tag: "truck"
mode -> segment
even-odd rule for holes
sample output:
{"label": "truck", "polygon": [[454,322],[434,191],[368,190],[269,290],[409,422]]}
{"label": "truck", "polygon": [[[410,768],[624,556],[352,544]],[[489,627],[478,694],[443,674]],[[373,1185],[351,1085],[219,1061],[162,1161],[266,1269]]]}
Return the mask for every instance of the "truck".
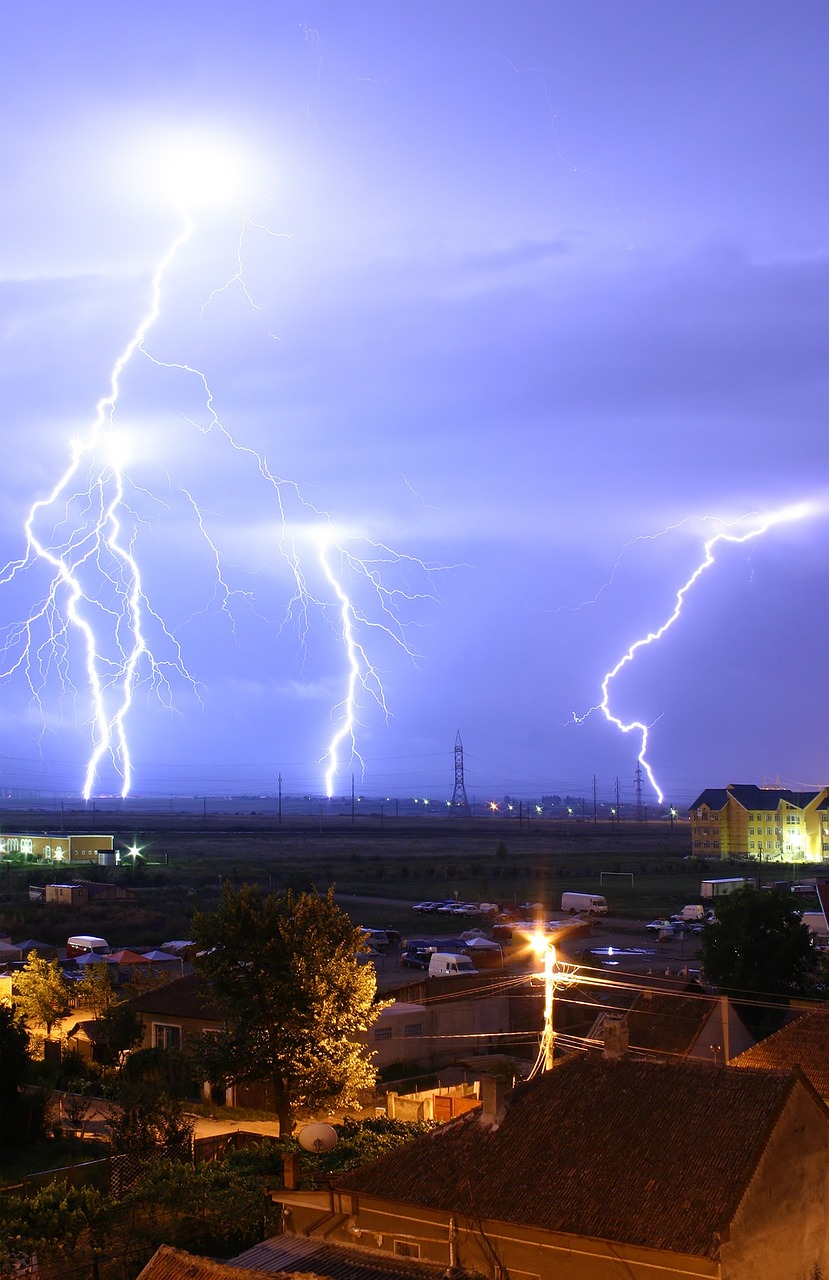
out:
{"label": "truck", "polygon": [[700,897],[711,899],[720,897],[747,887],[756,889],[757,885],[756,879],[751,877],[728,877],[726,878],[702,879],[700,886]]}
{"label": "truck", "polygon": [[450,953],[435,952],[430,957],[428,971],[428,977],[439,977],[477,974],[477,970],[468,956]]}
{"label": "truck", "polygon": [[606,899],[600,895],[589,893],[567,891],[561,894],[561,910],[573,914],[580,913],[592,915],[606,915],[608,911]]}

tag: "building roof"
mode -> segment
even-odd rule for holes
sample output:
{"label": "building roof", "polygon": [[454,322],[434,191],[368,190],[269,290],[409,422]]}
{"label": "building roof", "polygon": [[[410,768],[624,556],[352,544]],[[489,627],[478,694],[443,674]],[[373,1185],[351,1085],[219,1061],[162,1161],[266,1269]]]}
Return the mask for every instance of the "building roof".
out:
{"label": "building roof", "polygon": [[724,809],[731,795],[745,810],[776,811],[782,801],[803,810],[821,795],[820,791],[814,790],[799,792],[778,788],[766,788],[751,784],[731,784],[726,788],[709,788],[703,791],[690,806],[691,811],[705,804],[718,813]]}
{"label": "building roof", "polygon": [[607,1060],[597,1053],[573,1057],[513,1092],[500,1128],[487,1127],[475,1112],[362,1168],[342,1174],[335,1182],[337,1189],[446,1212],[713,1258],[791,1091],[804,1086],[794,1073],[741,1071],[691,1061]]}
{"label": "building roof", "polygon": [[[167,1245],[161,1245],[139,1275],[137,1280],[261,1280],[264,1273],[258,1270],[243,1269],[224,1262],[219,1262],[193,1255]],[[278,1274],[298,1278],[299,1273],[287,1272],[279,1272]],[[274,1274],[272,1269],[269,1276]]]}
{"label": "building roof", "polygon": [[692,988],[683,993],[648,989],[639,993],[627,1016],[630,1047],[667,1054],[686,1054],[691,1050],[718,1002],[715,998],[707,996],[699,987],[695,993]]}
{"label": "building roof", "polygon": [[797,1066],[824,1100],[829,1098],[829,1010],[820,1008],[803,1015],[732,1060],[733,1066],[769,1069],[791,1069]]}
{"label": "building roof", "polygon": [[707,788],[695,799],[689,807],[693,810],[701,806],[706,805],[711,809],[718,812],[725,808],[728,800],[728,790],[724,788]]}
{"label": "building roof", "polygon": [[[442,1280],[446,1275],[446,1264],[432,1264],[392,1257],[387,1254],[375,1254],[364,1248],[328,1243],[318,1238],[310,1238],[285,1234],[272,1238],[252,1247],[232,1262],[231,1266],[252,1266],[258,1268],[257,1275],[300,1268],[314,1277],[326,1277],[330,1280]],[[234,1270],[233,1277],[246,1274]]]}
{"label": "building roof", "polygon": [[132,1000],[131,1005],[138,1013],[180,1017],[200,1018],[209,1021],[224,1022],[224,1015],[212,994],[210,986],[200,975],[193,974],[172,981]]}
{"label": "building roof", "polygon": [[726,789],[742,807],[748,810],[777,810],[782,800],[801,809],[805,808],[818,797],[820,791],[796,792],[785,789],[769,788],[762,788],[752,784],[732,784]]}

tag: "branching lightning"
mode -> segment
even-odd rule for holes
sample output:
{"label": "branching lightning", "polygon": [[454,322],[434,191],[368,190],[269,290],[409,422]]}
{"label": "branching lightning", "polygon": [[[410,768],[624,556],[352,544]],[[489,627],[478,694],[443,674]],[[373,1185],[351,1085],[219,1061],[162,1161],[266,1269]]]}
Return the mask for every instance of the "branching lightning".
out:
{"label": "branching lightning", "polygon": [[[363,537],[338,535],[330,517],[305,499],[296,483],[277,476],[261,453],[236,439],[220,420],[206,373],[188,363],[164,359],[146,348],[150,332],[161,315],[166,277],[195,230],[184,199],[177,199],[182,225],[152,273],[148,308],[112,367],[108,391],[97,403],[93,421],[85,437],[71,441],[69,462],[49,493],[33,502],[24,523],[25,553],[0,569],[0,587],[47,572],[47,587],[26,617],[8,629],[0,651],[0,681],[24,677],[45,732],[47,687],[56,681],[61,700],[84,701],[91,742],[82,788],[84,798],[94,794],[105,759],[120,779],[122,797],[131,791],[135,770],[128,737],[128,720],[138,686],[146,683],[168,708],[174,705],[174,686],[182,682],[199,698],[202,686],[187,667],[179,640],[147,598],[137,543],[141,518],[132,503],[151,495],[128,480],[117,422],[123,372],[139,356],[158,367],[177,371],[196,382],[207,414],[203,424],[186,419],[202,436],[216,432],[265,484],[273,503],[273,549],[287,568],[293,585],[279,630],[290,624],[296,629],[303,654],[314,609],[331,623],[346,661],[346,691],[332,711],[332,735],[323,756],[326,792],[331,795],[344,761],[344,749],[362,765],[357,739],[361,693],[374,702],[387,719],[389,712],[379,668],[367,649],[367,637],[376,628],[414,660],[419,656],[407,641],[403,605],[434,596],[429,584],[436,567]],[[213,564],[213,593],[201,612],[216,604],[233,630],[235,604],[254,606],[253,592],[234,585],[218,537],[211,532],[209,516],[187,483],[177,486]],[[224,291],[236,284],[248,303],[259,311],[245,281],[243,267],[244,236],[250,227],[276,234],[242,215],[234,274],[206,298],[201,314]],[[428,586],[422,592],[389,586],[384,573],[391,566],[396,570],[416,569]],[[349,592],[348,582],[361,578],[378,607],[372,618]],[[314,563],[316,567],[332,596],[313,589],[308,578]],[[359,541],[369,550],[361,557],[347,547]],[[82,693],[76,675],[80,657],[86,687]]]}
{"label": "branching lightning", "polygon": [[610,706],[610,686],[623,669],[632,662],[638,651],[660,640],[680,617],[687,595],[705,571],[715,563],[714,549],[721,543],[742,544],[760,537],[773,527],[780,524],[805,519],[813,515],[816,509],[813,503],[803,502],[777,510],[767,515],[744,516],[733,523],[738,525],[749,519],[757,521],[744,533],[723,531],[714,535],[704,543],[702,560],[676,593],[676,601],[673,611],[661,626],[633,642],[623,656],[605,675],[601,683],[602,700],[582,716],[573,716],[576,722],[581,723],[594,712],[600,710],[609,722],[625,734],[636,731],[640,734],[640,748],[638,759],[660,803],[664,803],[664,794],[659,786],[647,757],[649,731],[652,726],[638,720],[626,722],[612,712]]}

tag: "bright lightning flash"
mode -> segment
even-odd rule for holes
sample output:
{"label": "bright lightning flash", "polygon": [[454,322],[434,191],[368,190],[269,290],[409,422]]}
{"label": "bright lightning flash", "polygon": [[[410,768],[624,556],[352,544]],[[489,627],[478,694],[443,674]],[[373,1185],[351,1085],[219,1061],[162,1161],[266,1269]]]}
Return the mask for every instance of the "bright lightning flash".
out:
{"label": "bright lightning flash", "polygon": [[[134,774],[126,724],[138,685],[145,682],[167,707],[173,707],[174,684],[183,681],[198,698],[200,686],[186,666],[179,640],[150,603],[144,587],[137,545],[143,519],[135,508],[151,494],[130,481],[125,470],[126,444],[117,422],[122,376],[128,365],[141,358],[160,368],[177,371],[196,383],[207,415],[203,424],[186,419],[203,436],[216,432],[270,492],[274,508],[274,551],[287,566],[294,585],[280,629],[290,622],[295,626],[303,652],[313,609],[338,620],[334,628],[347,661],[346,691],[332,715],[336,726],[324,756],[326,792],[332,795],[345,742],[361,765],[356,740],[360,692],[369,696],[389,716],[379,670],[369,656],[363,637],[375,628],[416,659],[407,641],[401,605],[435,596],[388,585],[385,571],[415,569],[428,581],[435,567],[362,538],[367,555],[360,557],[347,549],[345,535],[337,535],[329,516],[306,501],[296,484],[276,476],[261,453],[235,439],[220,421],[206,374],[186,363],[163,359],[147,350],[147,338],[161,314],[165,278],[195,230],[190,208],[224,198],[239,180],[232,165],[224,165],[209,150],[189,148],[168,157],[162,166],[168,191],[179,210],[182,225],[152,274],[148,308],[112,367],[108,391],[99,401],[88,433],[71,442],[69,461],[49,493],[33,502],[24,523],[25,552],[0,570],[0,587],[46,572],[46,588],[25,619],[8,629],[0,650],[0,682],[22,674],[46,730],[46,688],[56,680],[61,700],[80,696],[74,675],[80,666],[85,675],[91,743],[82,789],[85,799],[94,793],[104,759],[110,761],[127,796]],[[190,485],[177,487],[211,556],[214,579],[213,601],[234,626],[232,607],[241,598],[251,605],[250,592],[232,587],[226,560]],[[299,543],[313,520],[316,561],[333,599],[312,590]],[[237,282],[247,302],[256,307],[242,275],[242,243],[249,226],[276,235],[233,210],[241,221],[236,274],[209,297],[208,302]],[[362,577],[379,609],[372,619],[349,592],[348,582]]]}
{"label": "bright lightning flash", "polygon": [[641,744],[638,759],[661,805],[664,801],[664,796],[647,759],[648,737],[651,726],[637,720],[626,722],[612,712],[610,706],[610,685],[624,667],[631,663],[638,651],[659,640],[680,617],[687,594],[704,572],[715,563],[714,549],[721,543],[741,544],[754,540],[776,525],[806,519],[816,514],[818,506],[810,502],[801,502],[762,516],[744,516],[734,523],[739,524],[750,518],[756,520],[755,524],[744,533],[722,531],[713,536],[704,543],[702,560],[676,594],[676,602],[672,613],[660,627],[634,642],[614,667],[605,674],[601,685],[602,698],[600,703],[582,716],[573,718],[580,724],[594,711],[601,710],[608,721],[625,734],[635,731],[640,734]]}

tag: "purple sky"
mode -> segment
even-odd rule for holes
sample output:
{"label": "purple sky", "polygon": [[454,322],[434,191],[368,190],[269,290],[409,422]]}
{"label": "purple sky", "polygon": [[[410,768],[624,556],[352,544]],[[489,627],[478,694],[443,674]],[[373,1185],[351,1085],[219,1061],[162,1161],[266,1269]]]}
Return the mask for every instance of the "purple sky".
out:
{"label": "purple sky", "polygon": [[[721,543],[666,637],[636,654],[608,688],[612,713],[651,724],[648,758],[667,801],[683,803],[706,785],[779,779],[783,785],[825,785],[829,576],[826,462],[828,11],[821,2],[494,2],[297,3],[33,3],[4,14],[1,44],[0,362],[5,430],[1,562],[25,558],[28,508],[49,498],[80,440],[79,467],[32,525],[39,544],[64,563],[83,553],[77,616],[93,627],[103,712],[94,718],[86,634],[65,615],[72,583],[56,588],[53,611],[33,622],[28,660],[19,623],[46,599],[55,570],[37,555],[0,588],[6,643],[0,701],[0,785],[81,791],[104,724],[128,743],[135,793],[255,791],[323,792],[350,675],[339,589],[354,606],[345,616],[371,690],[357,692],[355,738],[365,773],[342,738],[331,786],[376,795],[451,795],[455,731],[465,741],[467,789],[478,797],[568,792],[630,795],[640,739],[587,712],[602,700],[602,679],[638,638],[663,625],[721,523],[810,501],[810,512],[743,544]],[[237,179],[188,204],[193,230],[161,277],[161,313],[121,374],[112,425],[94,426],[114,366],[152,304],[152,277],[183,225],[160,170],[170,142],[235,158]],[[119,662],[133,642],[116,589],[136,586],[125,551],[140,571],[142,632],[158,664],[139,654],[127,709],[118,699]],[[89,513],[117,499],[121,466],[124,494],[93,548]],[[123,783],[104,749],[92,790],[111,794]]]}

